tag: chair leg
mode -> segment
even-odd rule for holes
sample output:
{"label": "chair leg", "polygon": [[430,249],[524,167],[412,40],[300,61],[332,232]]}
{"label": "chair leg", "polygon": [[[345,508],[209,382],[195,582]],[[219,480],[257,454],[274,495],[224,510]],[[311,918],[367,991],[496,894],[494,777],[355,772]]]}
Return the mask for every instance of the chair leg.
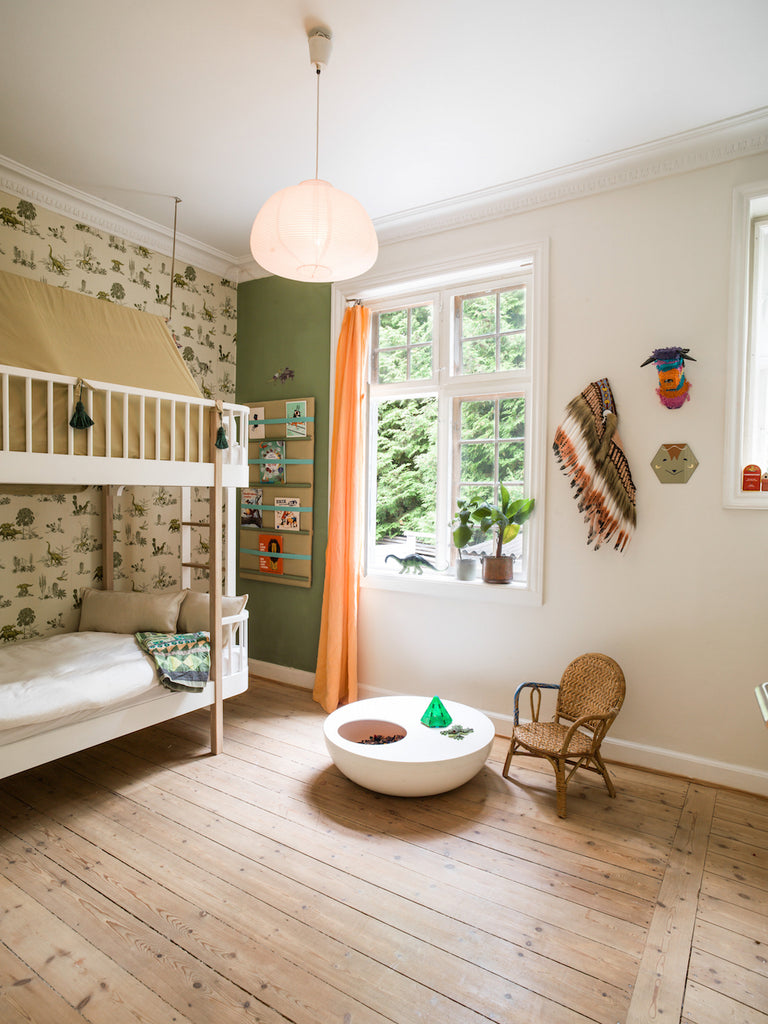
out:
{"label": "chair leg", "polygon": [[510,744],[502,772],[503,777],[509,778],[509,768],[516,744],[513,736],[510,741]]}
{"label": "chair leg", "polygon": [[555,772],[557,799],[557,813],[560,818],[566,818],[566,789],[565,764],[563,760],[558,759],[554,764]]}
{"label": "chair leg", "polygon": [[609,774],[606,766],[600,754],[599,749],[593,753],[593,759],[599,770],[605,782],[610,797],[615,799],[616,795],[615,788]]}

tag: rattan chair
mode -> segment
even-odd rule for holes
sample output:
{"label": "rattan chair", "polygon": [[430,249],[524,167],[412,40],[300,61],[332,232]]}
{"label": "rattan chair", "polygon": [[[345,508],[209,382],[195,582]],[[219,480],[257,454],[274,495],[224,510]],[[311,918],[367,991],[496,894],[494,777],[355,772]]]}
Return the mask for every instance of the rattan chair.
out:
{"label": "rattan chair", "polygon": [[[564,671],[560,684],[523,683],[516,690],[514,700],[514,725],[509,749],[502,774],[509,779],[509,766],[514,753],[544,758],[551,763],[555,771],[558,815],[566,818],[566,787],[575,771],[580,768],[596,772],[603,777],[610,796],[615,797],[615,789],[600,753],[600,745],[623,704],[625,693],[625,680],[622,670],[612,658],[600,653],[587,653],[573,660]],[[556,689],[558,693],[554,719],[550,722],[538,722],[542,689]],[[519,724],[519,698],[522,690],[530,687],[531,722]]]}

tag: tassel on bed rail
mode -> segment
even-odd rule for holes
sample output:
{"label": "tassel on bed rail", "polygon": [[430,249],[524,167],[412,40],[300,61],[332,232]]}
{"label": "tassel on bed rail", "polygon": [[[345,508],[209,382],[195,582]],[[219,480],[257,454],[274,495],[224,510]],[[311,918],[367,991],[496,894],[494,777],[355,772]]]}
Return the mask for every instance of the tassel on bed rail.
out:
{"label": "tassel on bed rail", "polygon": [[95,424],[85,409],[82,399],[82,390],[87,383],[80,377],[75,385],[79,387],[78,399],[72,416],[68,424],[73,428],[83,430],[89,428]]}
{"label": "tassel on bed rail", "polygon": [[214,444],[217,449],[225,450],[229,447],[226,432],[223,423],[223,409],[221,401],[217,401],[216,405],[219,415],[219,425]]}

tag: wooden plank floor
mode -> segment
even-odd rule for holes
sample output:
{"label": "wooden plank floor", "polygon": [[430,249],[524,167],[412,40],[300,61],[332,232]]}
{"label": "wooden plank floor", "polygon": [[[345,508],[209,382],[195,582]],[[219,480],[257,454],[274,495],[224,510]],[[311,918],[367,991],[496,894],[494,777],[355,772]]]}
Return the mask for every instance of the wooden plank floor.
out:
{"label": "wooden plank floor", "polygon": [[0,782],[0,1021],[66,1024],[85,1020],[100,1024],[243,1024],[256,1021],[336,1024],[514,1022],[628,1024],[768,1024],[768,800],[614,766],[618,797],[611,801],[597,777],[570,784],[568,819],[557,819],[551,772],[540,761],[513,760],[514,783],[500,777],[506,744],[498,739],[488,764],[474,780],[452,793],[424,799],[397,799],[369,793],[348,782],[330,763],[321,735],[322,710],[302,691],[254,680],[248,693],[227,703],[225,753],[213,759],[206,751],[207,712],[158,726]]}

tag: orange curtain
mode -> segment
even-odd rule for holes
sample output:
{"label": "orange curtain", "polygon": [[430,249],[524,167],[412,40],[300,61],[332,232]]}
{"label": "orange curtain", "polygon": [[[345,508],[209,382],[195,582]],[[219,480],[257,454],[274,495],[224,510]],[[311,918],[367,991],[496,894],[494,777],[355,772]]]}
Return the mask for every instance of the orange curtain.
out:
{"label": "orange curtain", "polygon": [[328,541],[326,552],[325,578],[319,646],[313,697],[329,713],[341,704],[357,700],[357,622],[360,566],[362,557],[363,517],[363,468],[364,448],[363,393],[370,315],[370,310],[359,304],[346,309],[338,342],[335,377],[333,433],[331,451],[331,476]]}

